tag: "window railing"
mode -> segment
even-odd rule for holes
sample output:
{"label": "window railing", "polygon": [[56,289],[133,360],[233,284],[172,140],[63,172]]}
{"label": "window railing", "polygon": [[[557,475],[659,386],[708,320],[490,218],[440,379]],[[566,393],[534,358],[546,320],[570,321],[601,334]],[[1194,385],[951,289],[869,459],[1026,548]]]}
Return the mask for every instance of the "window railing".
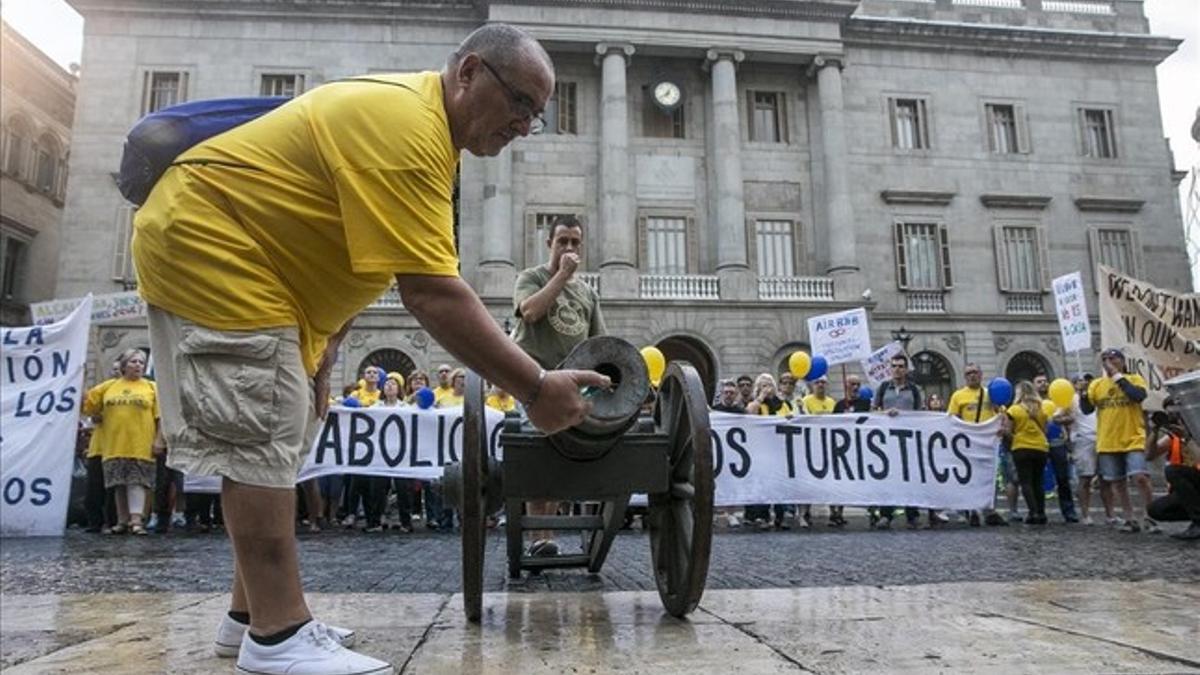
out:
{"label": "window railing", "polygon": [[576,275],[582,281],[589,286],[599,295],[601,286],[599,273],[589,272],[577,272]]}
{"label": "window railing", "polygon": [[945,291],[910,291],[906,293],[906,308],[908,312],[917,313],[945,313]]}
{"label": "window railing", "polygon": [[1016,293],[1006,294],[1005,298],[1006,310],[1007,314],[1024,314],[1029,315],[1044,314],[1044,310],[1043,297],[1041,293],[1029,292],[1031,293]]}
{"label": "window railing", "polygon": [[1052,12],[1103,15],[1115,15],[1115,10],[1110,2],[1091,2],[1083,0],[1043,0],[1042,7],[1043,11]]}
{"label": "window railing", "polygon": [[642,274],[639,280],[639,294],[641,299],[677,299],[700,300],[719,300],[719,281],[716,275],[666,275]]}
{"label": "window railing", "polygon": [[828,277],[758,277],[758,295],[760,300],[796,300],[829,301],[834,299],[833,279]]}

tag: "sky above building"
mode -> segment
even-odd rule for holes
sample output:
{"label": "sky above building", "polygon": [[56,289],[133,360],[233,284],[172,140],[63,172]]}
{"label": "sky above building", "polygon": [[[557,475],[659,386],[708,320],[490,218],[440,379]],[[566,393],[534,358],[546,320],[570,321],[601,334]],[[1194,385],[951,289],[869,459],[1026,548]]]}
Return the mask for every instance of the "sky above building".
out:
{"label": "sky above building", "polygon": [[[1200,145],[1190,137],[1190,130],[1200,104],[1200,0],[1145,0],[1145,11],[1149,19],[1152,33],[1183,39],[1183,43],[1174,54],[1157,67],[1160,103],[1165,137],[1169,139],[1177,167],[1195,172],[1200,166]],[[81,61],[83,18],[62,0],[5,0],[0,7],[0,15],[16,30],[65,68]],[[1180,184],[1180,213],[1185,213],[1185,192],[1193,181],[1191,175]],[[1200,259],[1193,262],[1193,286],[1200,290]]]}

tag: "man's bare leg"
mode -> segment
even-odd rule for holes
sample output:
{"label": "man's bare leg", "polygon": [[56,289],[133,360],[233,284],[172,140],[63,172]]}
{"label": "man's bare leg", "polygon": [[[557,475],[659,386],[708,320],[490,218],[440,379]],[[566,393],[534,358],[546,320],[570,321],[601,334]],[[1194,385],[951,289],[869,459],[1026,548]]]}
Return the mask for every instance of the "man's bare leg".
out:
{"label": "man's bare leg", "polygon": [[235,554],[234,567],[234,575],[231,590],[230,612],[242,612],[249,613],[249,604],[246,596],[245,589],[237,563]]}
{"label": "man's bare leg", "polygon": [[259,487],[238,483],[227,478],[223,481],[222,504],[226,526],[232,541],[236,563],[233,605],[237,600],[237,589],[240,584],[246,608],[251,618],[250,633],[260,636],[270,635],[312,619],[303,597],[294,529],[295,489]]}

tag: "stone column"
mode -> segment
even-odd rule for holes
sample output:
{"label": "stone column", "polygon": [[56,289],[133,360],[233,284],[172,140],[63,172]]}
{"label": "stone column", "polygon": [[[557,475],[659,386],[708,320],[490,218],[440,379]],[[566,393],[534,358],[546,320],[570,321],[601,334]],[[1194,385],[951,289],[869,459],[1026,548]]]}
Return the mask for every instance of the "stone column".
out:
{"label": "stone column", "polygon": [[629,155],[629,132],[626,70],[629,58],[634,54],[634,47],[628,44],[602,43],[596,46],[597,60],[602,70],[600,121],[601,129],[599,148],[599,239],[602,243],[601,286],[604,297],[621,298],[636,298],[638,294],[637,253],[637,236],[632,187],[632,166]]}
{"label": "stone column", "polygon": [[826,222],[822,228],[829,240],[829,259],[826,273],[835,278],[835,297],[840,300],[856,299],[863,289],[860,269],[857,261],[855,224],[852,210],[848,174],[848,160],[840,60],[818,56],[812,63],[817,75],[824,172]]}
{"label": "stone column", "polygon": [[744,190],[740,153],[741,141],[739,114],[740,109],[736,79],[736,65],[744,59],[743,51],[711,48],[706,55],[706,65],[711,72],[712,132],[710,161],[715,162],[715,213],[710,221],[717,247],[717,274],[720,279],[720,294],[722,299],[751,299],[757,296],[753,277],[748,264],[746,233]]}
{"label": "stone column", "polygon": [[512,209],[512,172],[513,164],[511,147],[506,147],[497,156],[485,159],[485,171],[481,254],[479,276],[480,295],[484,297],[500,297],[511,296],[515,279],[515,268],[512,252],[512,230],[514,226],[524,229],[524,223],[514,223]]}

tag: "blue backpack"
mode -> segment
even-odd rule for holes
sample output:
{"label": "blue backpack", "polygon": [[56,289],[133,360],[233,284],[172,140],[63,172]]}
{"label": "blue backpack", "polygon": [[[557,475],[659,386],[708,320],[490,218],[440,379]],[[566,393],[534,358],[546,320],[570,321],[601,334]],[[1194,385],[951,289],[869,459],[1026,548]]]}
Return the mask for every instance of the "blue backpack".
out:
{"label": "blue backpack", "polygon": [[116,181],[122,195],[135,205],[142,206],[159,179],[181,154],[200,142],[255,119],[289,101],[290,97],[246,97],[192,101],[168,107],[148,114],[138,121],[127,136]]}
{"label": "blue backpack", "polygon": [[[255,119],[293,99],[281,97],[250,97],[200,100],[174,105],[148,114],[139,120],[127,135],[116,181],[121,194],[128,200],[139,207],[144,203],[156,183],[171,165],[180,163],[217,164],[222,163],[214,160],[176,161],[181,154],[203,141]],[[367,82],[395,86],[414,91],[405,84],[378,79],[362,77],[336,81],[350,81]]]}

